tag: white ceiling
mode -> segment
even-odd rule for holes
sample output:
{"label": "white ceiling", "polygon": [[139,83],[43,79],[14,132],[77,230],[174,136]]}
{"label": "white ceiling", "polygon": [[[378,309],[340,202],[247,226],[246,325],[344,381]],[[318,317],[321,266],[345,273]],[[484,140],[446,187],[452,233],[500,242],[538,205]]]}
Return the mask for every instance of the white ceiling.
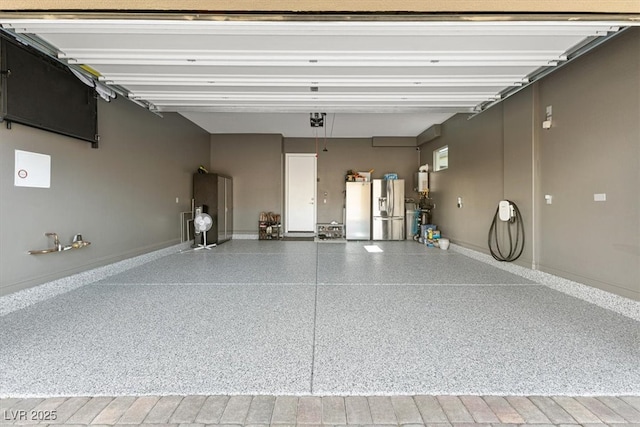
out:
{"label": "white ceiling", "polygon": [[528,83],[528,78],[540,69],[562,63],[572,49],[595,37],[605,36],[619,29],[620,23],[572,21],[553,22],[535,21],[465,22],[453,21],[257,21],[64,19],[0,19],[2,26],[11,31],[44,41],[58,51],[59,58],[75,66],[87,65],[97,72],[100,81],[158,112],[178,112],[211,133],[280,133],[289,137],[309,137],[315,134],[309,123],[309,112],[326,113],[327,137],[413,136],[459,112],[471,112],[499,99],[508,89]]}
{"label": "white ceiling", "polygon": [[324,137],[326,131],[327,138],[354,138],[380,136],[414,137],[424,131],[432,123],[442,123],[454,113],[435,113],[431,112],[413,113],[327,113],[324,126],[320,128],[311,128],[310,123],[310,117],[308,113],[234,113],[225,112],[215,113],[191,112],[182,112],[181,114],[211,133],[273,133],[282,134],[287,137],[315,137],[317,131],[317,136]]}

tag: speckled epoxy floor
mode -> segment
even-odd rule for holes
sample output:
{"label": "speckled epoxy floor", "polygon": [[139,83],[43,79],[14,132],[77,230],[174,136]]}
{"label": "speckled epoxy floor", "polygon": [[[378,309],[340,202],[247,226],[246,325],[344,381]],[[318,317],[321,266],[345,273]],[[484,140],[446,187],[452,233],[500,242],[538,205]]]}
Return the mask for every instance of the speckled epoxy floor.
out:
{"label": "speckled epoxy floor", "polygon": [[429,249],[412,242],[376,242],[385,252],[372,255],[363,250],[364,242],[341,243],[230,241],[210,251],[174,253],[14,311],[0,318],[0,396],[224,394],[332,395],[431,394],[589,395],[640,394],[640,322],[455,252]]}
{"label": "speckled epoxy floor", "polygon": [[406,394],[409,390],[421,394],[525,395],[570,394],[631,394],[640,392],[640,374],[639,325],[635,321],[557,292],[538,286],[353,286],[335,285],[318,287],[314,389],[319,395],[367,394],[376,391],[382,394]]}
{"label": "speckled epoxy floor", "polygon": [[257,286],[202,285],[177,286],[160,284],[155,286],[126,285],[104,286],[86,286],[1,318],[3,350],[0,359],[4,378],[0,386],[2,395],[25,395],[34,394],[57,395],[183,394],[198,394],[204,390],[255,393],[271,390],[275,393],[304,393],[310,380],[313,334],[314,288],[307,286]]}

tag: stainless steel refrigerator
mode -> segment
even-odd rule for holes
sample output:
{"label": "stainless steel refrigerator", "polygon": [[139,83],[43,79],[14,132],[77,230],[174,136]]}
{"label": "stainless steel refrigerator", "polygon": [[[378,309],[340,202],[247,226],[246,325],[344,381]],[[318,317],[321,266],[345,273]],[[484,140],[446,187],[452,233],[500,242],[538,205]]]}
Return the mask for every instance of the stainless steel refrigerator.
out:
{"label": "stainless steel refrigerator", "polygon": [[371,218],[371,182],[346,182],[346,189],[345,214],[346,240],[370,240]]}
{"label": "stainless steel refrigerator", "polygon": [[372,181],[372,240],[404,240],[405,223],[404,180],[400,179],[396,180],[383,180],[377,179]]}

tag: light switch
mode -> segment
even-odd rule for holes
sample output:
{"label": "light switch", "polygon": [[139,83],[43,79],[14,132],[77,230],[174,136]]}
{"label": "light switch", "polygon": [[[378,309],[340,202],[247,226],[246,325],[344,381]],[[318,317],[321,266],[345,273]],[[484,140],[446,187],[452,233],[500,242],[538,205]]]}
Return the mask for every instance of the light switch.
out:
{"label": "light switch", "polygon": [[551,205],[552,203],[553,198],[552,195],[545,195],[544,198],[545,198],[546,204]]}
{"label": "light switch", "polygon": [[594,201],[600,202],[602,201],[606,201],[606,193],[596,193],[598,194],[594,194]]}

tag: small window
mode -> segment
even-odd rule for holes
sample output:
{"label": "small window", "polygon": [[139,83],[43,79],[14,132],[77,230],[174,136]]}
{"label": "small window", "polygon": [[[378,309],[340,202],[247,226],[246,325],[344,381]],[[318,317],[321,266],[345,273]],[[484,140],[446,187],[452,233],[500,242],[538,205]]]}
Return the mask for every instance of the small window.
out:
{"label": "small window", "polygon": [[433,151],[433,157],[434,171],[438,171],[443,170],[448,168],[448,146],[445,146]]}

